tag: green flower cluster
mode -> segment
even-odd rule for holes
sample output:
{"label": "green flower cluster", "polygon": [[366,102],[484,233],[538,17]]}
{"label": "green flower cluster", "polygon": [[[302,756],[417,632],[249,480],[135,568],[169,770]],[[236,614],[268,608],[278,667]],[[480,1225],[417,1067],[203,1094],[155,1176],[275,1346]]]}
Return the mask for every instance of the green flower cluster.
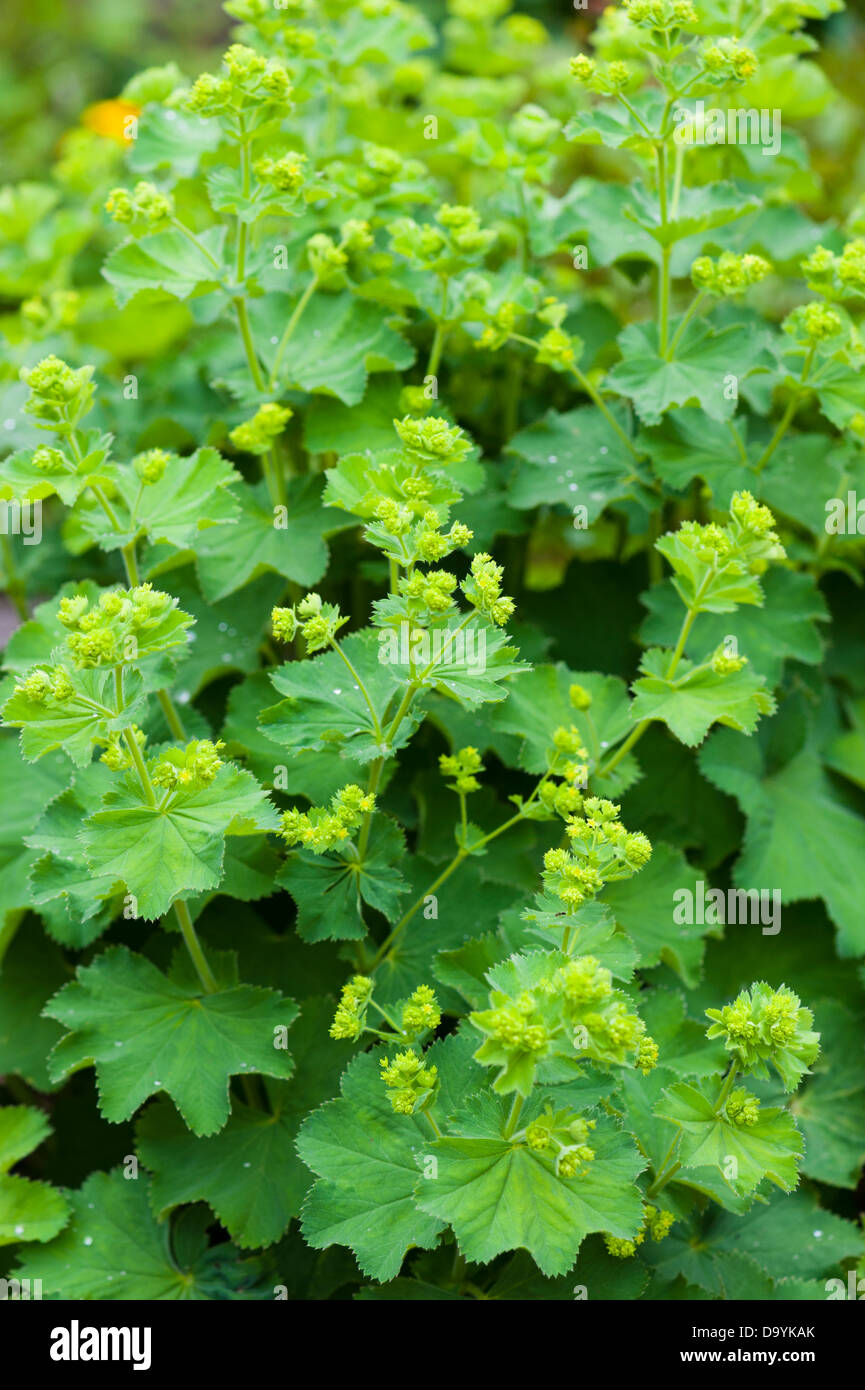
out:
{"label": "green flower cluster", "polygon": [[757,58],[752,50],[743,44],[736,38],[723,38],[704,47],[701,54],[702,75],[713,86],[722,87],[732,85],[742,85],[756,74],[758,66]]}
{"label": "green flower cluster", "polygon": [[349,620],[340,614],[338,607],[323,602],[319,594],[312,592],[292,607],[274,607],[271,615],[273,632],[278,641],[291,642],[299,629],[311,655],[332,645],[338,631]]}
{"label": "green flower cluster", "polygon": [[587,1142],[597,1122],[578,1115],[572,1108],[564,1108],[554,1112],[551,1104],[547,1103],[542,1114],[532,1121],[517,1138],[523,1138],[527,1146],[533,1153],[546,1155],[554,1159],[556,1175],[565,1178],[584,1176],[590,1170],[588,1166],[595,1157],[595,1152]]}
{"label": "green flower cluster", "polygon": [[608,1253],[617,1258],[629,1258],[635,1255],[637,1247],[643,1243],[648,1235],[656,1243],[666,1238],[677,1217],[666,1209],[658,1209],[650,1204],[645,1204],[643,1211],[643,1223],[640,1230],[632,1240],[622,1239],[605,1233],[604,1240]]}
{"label": "green flower cluster", "polygon": [[545,891],[561,901],[572,912],[597,895],[606,883],[630,877],[646,865],[651,857],[652,845],[643,832],[628,832],[618,819],[620,807],[604,798],[586,797],[577,812],[567,815],[566,831],[572,850],[561,848],[550,849],[545,853],[543,879]]}
{"label": "green flower cluster", "polygon": [[139,181],[132,192],[122,187],[113,188],[105,203],[105,208],[115,222],[126,224],[136,230],[148,232],[171,220],[174,214],[174,204],[171,196],[161,192],[150,181]]}
{"label": "green flower cluster", "polygon": [[827,340],[841,336],[845,330],[844,321],[837,310],[823,301],[813,301],[807,304],[798,306],[783,320],[782,329],[801,344],[812,348]]}
{"label": "green flower cluster", "polygon": [[839,257],[823,246],[818,246],[802,264],[802,269],[811,288],[829,298],[865,297],[865,240],[859,238],[847,243]]}
{"label": "green flower cluster", "polygon": [[143,485],[150,486],[159,482],[164,475],[171,457],[166,451],[154,447],[136,456],[132,462],[133,468]]}
{"label": "green flower cluster", "polygon": [[224,53],[222,61],[225,72],[219,75],[205,73],[198,77],[189,92],[183,96],[182,103],[186,110],[201,117],[210,118],[242,115],[248,111],[275,105],[286,113],[291,106],[292,86],[287,69],[276,58],[265,58],[250,48],[240,44],[234,44]]}
{"label": "green flower cluster", "polygon": [[759,982],[741,992],[734,1002],[719,1009],[708,1009],[705,1014],[714,1021],[707,1031],[707,1038],[723,1038],[726,1047],[744,1072],[763,1078],[769,1077],[769,1064],[777,1070],[787,1091],[794,1090],[819,1054],[819,1035],[812,1030],[813,1016],[811,1010],[802,1007],[799,997],[785,985],[774,989],[764,982]]}
{"label": "green flower cluster", "polygon": [[436,1028],[441,1020],[441,1013],[435,993],[429,985],[419,985],[403,1007],[401,1017],[401,1031],[404,1037],[411,1041]]}
{"label": "green flower cluster", "polygon": [[75,369],[51,353],[33,368],[21,368],[21,377],[30,390],[30,396],[23,409],[39,423],[39,427],[62,433],[69,433],[76,423],[90,409],[95,389],[91,380],[94,369],[91,365]]}
{"label": "green flower cluster", "polygon": [[755,254],[738,255],[732,252],[724,252],[716,261],[707,256],[700,256],[693,263],[691,269],[692,282],[697,289],[718,297],[729,297],[743,292],[766,277],[772,269],[770,262]]}
{"label": "green flower cluster", "polygon": [[692,29],[698,22],[698,14],[691,0],[625,0],[624,7],[628,20],[638,27],[663,32],[676,28]]}
{"label": "green flower cluster", "polygon": [[433,223],[420,224],[411,217],[397,218],[388,228],[392,250],[428,270],[442,276],[452,276],[482,262],[496,240],[496,231],[482,228],[480,216],[474,208],[462,205],[443,204],[436,213]]}
{"label": "green flower cluster", "polygon": [[280,833],[289,846],[300,845],[318,855],[330,851],[350,838],[362,823],[364,816],[374,811],[376,802],[375,794],[363,792],[356,784],[349,784],[338,791],[331,799],[330,810],[322,807],[311,807],[307,813],[294,808],[283,813]]}
{"label": "green flower cluster", "polygon": [[413,1114],[429,1105],[433,1099],[438,1086],[437,1068],[433,1065],[425,1065],[422,1057],[408,1049],[397,1054],[392,1061],[387,1058],[381,1058],[382,1079],[390,1094],[390,1104],[397,1114]]}
{"label": "green flower cluster", "polygon": [[157,785],[173,792],[180,789],[200,790],[212,783],[223,764],[220,755],[225,746],[222,740],[195,739],[190,741],[183,747],[173,747],[163,751],[150,770],[151,780]]}
{"label": "green flower cluster", "polygon": [[[146,583],[127,590],[120,588],[104,591],[94,606],[84,594],[62,599],[58,611],[58,620],[69,632],[65,646],[77,668],[121,665],[145,654],[149,641],[169,618],[175,617],[177,630],[189,626],[193,620],[177,611],[177,600]],[[179,631],[171,645],[184,639]]]}
{"label": "green flower cluster", "polygon": [[361,975],[357,975],[342,988],[341,996],[329,1033],[330,1037],[336,1040],[357,1041],[366,1027],[366,1017],[373,993],[373,985],[371,980]]}
{"label": "green flower cluster", "polygon": [[639,1016],[630,1011],[626,997],[613,987],[611,972],[590,954],[569,959],[562,966],[555,963],[563,958],[554,952],[543,964],[543,973],[529,986],[509,994],[504,988],[492,988],[489,1009],[471,1013],[470,1021],[486,1037],[474,1057],[480,1064],[500,1069],[492,1085],[497,1092],[529,1095],[539,1064],[554,1056],[583,1057],[600,1064],[626,1064],[631,1060],[643,1071],[651,1070],[657,1059],[657,1049]]}
{"label": "green flower cluster", "polygon": [[480,790],[481,784],[477,779],[477,774],[484,771],[484,766],[478,751],[469,745],[452,755],[440,755],[439,766],[442,775],[454,779],[448,784],[450,789],[463,796]]}
{"label": "green flower cluster", "polygon": [[293,414],[290,407],[269,402],[261,405],[253,416],[232,429],[228,435],[233,445],[241,451],[260,456],[268,452],[273,446],[275,441],[282,433]]}
{"label": "green flower cluster", "polygon": [[295,196],[303,186],[305,179],[305,169],[307,162],[307,156],[301,152],[292,150],[284,153],[271,153],[257,159],[253,166],[255,173],[261,181],[271,185],[279,191]]}
{"label": "green flower cluster", "polygon": [[725,1113],[728,1120],[733,1124],[744,1127],[753,1127],[759,1120],[760,1100],[741,1086],[731,1092],[725,1104]]}
{"label": "green flower cluster", "polygon": [[473,446],[460,427],[449,425],[447,421],[438,417],[428,417],[422,420],[408,416],[393,422],[408,458],[416,465],[431,465],[442,467],[461,462]]}
{"label": "green flower cluster", "polygon": [[497,626],[502,626],[508,622],[515,609],[514,600],[501,594],[501,585],[504,571],[502,566],[496,564],[487,553],[478,553],[471,559],[470,575],[461,585],[461,589],[468,602]]}

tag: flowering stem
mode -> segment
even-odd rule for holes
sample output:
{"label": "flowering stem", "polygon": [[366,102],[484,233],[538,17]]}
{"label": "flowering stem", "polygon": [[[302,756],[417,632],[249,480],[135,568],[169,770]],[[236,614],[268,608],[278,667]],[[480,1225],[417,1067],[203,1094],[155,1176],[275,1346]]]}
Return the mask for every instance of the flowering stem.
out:
{"label": "flowering stem", "polygon": [[[169,693],[166,689],[162,689],[157,692],[157,699],[171,734],[180,741],[186,741],[187,736],[185,728]],[[121,553],[129,587],[138,587],[140,580],[136,557],[136,544],[134,539],[121,549]]]}
{"label": "flowering stem", "polygon": [[683,335],[686,328],[702,303],[706,296],[704,291],[699,291],[691,302],[670,342],[665,355],[668,361],[672,359],[676,348]]}
{"label": "flowering stem", "polygon": [[511,1107],[502,1137],[506,1139],[510,1138],[514,1132],[521,1112],[524,1104],[524,1098],[519,1093],[515,1093]]}
{"label": "flowering stem", "polygon": [[799,384],[793,394],[769,444],[754,467],[758,476],[763,470],[775,452],[788,430],[805,393],[804,389],[809,374],[813,359],[815,349],[812,345],[805,359]]}
{"label": "flowering stem", "polygon": [[278,375],[285,349],[292,336],[301,317],[319,283],[318,276],[313,276],[300,298],[288,321],[276,352],[270,377],[270,388],[271,392],[275,391],[278,381]]}
{"label": "flowering stem", "polygon": [[185,944],[205,992],[209,994],[217,992],[218,984],[209,966],[185,901],[177,900],[174,904],[174,908]]}
{"label": "flowering stem", "polygon": [[[620,746],[607,764],[598,770],[598,776],[605,777],[612,771],[641,738],[652,721],[647,719],[640,722]],[[698,612],[696,607],[689,607],[684,618],[677,643],[672,655],[664,679],[671,680],[674,675],[682,656],[687,639]],[[698,591],[694,604],[699,602],[702,591]]]}
{"label": "flowering stem", "polygon": [[123,736],[125,744],[136,770],[143,793],[149,805],[155,809],[157,805],[156,796],[138,743],[131,729],[124,729]]}
{"label": "flowering stem", "polygon": [[476,852],[498,837],[524,818],[526,811],[535,799],[554,770],[555,762],[539,781],[525,803],[514,815],[470,846],[462,846],[451,861],[436,879],[415,901],[392,930],[378,950],[370,965],[370,972],[374,970],[385,956],[392,950],[393,945],[415,914],[429,897],[433,895],[461,864],[463,860]]}
{"label": "flowering stem", "polygon": [[433,1116],[429,1107],[423,1107],[420,1113],[422,1113],[430,1124],[436,1137],[440,1139],[442,1137],[442,1133],[438,1125]]}
{"label": "flowering stem", "polygon": [[330,646],[340,657],[352,676],[367,705],[373,724],[374,733],[377,740],[382,740],[382,730],[374,707],[371,698],[361,677],[352,663],[342,650],[341,646],[332,640]]}

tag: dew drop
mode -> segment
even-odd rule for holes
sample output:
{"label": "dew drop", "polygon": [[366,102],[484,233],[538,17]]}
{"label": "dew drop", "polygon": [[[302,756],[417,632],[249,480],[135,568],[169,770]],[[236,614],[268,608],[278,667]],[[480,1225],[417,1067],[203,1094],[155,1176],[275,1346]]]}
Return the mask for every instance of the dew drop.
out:
{"label": "dew drop", "polygon": [[166,109],[164,112],[165,121],[172,122],[176,120],[176,112],[170,109]]}
{"label": "dew drop", "polygon": [[176,698],[179,703],[184,704],[188,703],[190,699],[190,693],[187,691],[182,691],[177,694]]}
{"label": "dew drop", "polygon": [[243,1163],[243,1167],[247,1169],[251,1167],[251,1165],[250,1161],[246,1161]]}
{"label": "dew drop", "polygon": [[218,630],[221,632],[227,632],[228,628],[228,624],[225,622],[220,622],[218,625]]}
{"label": "dew drop", "polygon": [[600,744],[601,748],[605,749],[609,746],[608,741],[604,740],[602,740]]}
{"label": "dew drop", "polygon": [[823,1234],[822,1230],[818,1229],[813,1231],[814,1238],[818,1239],[822,1238]]}
{"label": "dew drop", "polygon": [[571,483],[567,486],[569,491],[574,492],[578,490],[578,485],[575,483]]}
{"label": "dew drop", "polygon": [[554,454],[550,454],[548,457],[548,463],[554,464],[558,462],[558,456]]}
{"label": "dew drop", "polygon": [[334,688],[332,692],[336,695],[340,695],[342,692],[341,688]]}
{"label": "dew drop", "polygon": [[16,427],[16,422],[14,418],[9,418],[4,421],[4,426],[7,431],[14,431]]}
{"label": "dew drop", "polygon": [[599,450],[600,454],[604,455],[608,454],[609,450],[607,446],[601,446]]}
{"label": "dew drop", "polygon": [[20,1235],[24,1234],[25,1226],[20,1224],[14,1227],[14,1232],[16,1235]]}
{"label": "dew drop", "polygon": [[84,1238],[83,1243],[86,1246],[90,1246],[93,1242],[93,1238],[89,1236]]}
{"label": "dew drop", "polygon": [[231,663],[234,659],[232,654],[227,652],[222,654],[222,663]]}
{"label": "dew drop", "polygon": [[278,337],[274,335],[270,339],[270,343],[275,346],[278,342]]}

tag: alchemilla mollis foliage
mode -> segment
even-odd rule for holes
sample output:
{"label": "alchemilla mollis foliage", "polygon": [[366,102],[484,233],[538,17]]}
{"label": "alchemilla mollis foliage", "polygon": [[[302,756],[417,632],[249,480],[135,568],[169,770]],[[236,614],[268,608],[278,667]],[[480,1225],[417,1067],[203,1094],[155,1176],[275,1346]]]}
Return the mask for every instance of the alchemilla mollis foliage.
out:
{"label": "alchemilla mollis foliage", "polygon": [[0,469],[5,587],[21,618],[5,649],[0,958],[0,1233],[5,1272],[59,1299],[815,1299],[865,1261],[856,1195],[865,1156],[865,682],[861,641],[865,467],[865,203],[822,220],[810,121],[833,100],[815,37],[840,0],[630,0],[552,32],[505,0],[448,0],[445,18],[397,0],[229,0],[225,52],[200,74],[178,62],[141,71],[115,100],[116,132],[76,131],[45,178],[0,192],[4,447]]}

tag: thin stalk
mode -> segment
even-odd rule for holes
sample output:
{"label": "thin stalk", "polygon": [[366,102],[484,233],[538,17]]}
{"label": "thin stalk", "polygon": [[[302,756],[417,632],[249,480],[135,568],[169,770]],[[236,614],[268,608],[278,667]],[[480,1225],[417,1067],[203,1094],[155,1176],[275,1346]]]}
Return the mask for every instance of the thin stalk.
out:
{"label": "thin stalk", "polygon": [[685,330],[706,297],[705,291],[699,291],[691,302],[669,344],[666,354],[667,360],[672,359],[676,348],[683,335]]}
{"label": "thin stalk", "polygon": [[284,353],[302,315],[319,283],[318,276],[313,276],[303,293],[289,319],[277,348],[270,377],[270,388],[271,392],[275,391],[278,381],[278,375]]}
{"label": "thin stalk", "polygon": [[157,798],[138,743],[131,729],[124,729],[123,734],[124,742],[135,767],[143,793],[150,807],[157,809]]}
{"label": "thin stalk", "polygon": [[515,1093],[511,1107],[502,1137],[506,1139],[510,1138],[513,1134],[516,1128],[518,1120],[524,1104],[524,1099],[519,1093]]}
{"label": "thin stalk", "polygon": [[[157,700],[161,708],[170,732],[177,741],[185,742],[187,738],[186,730],[169,692],[165,688],[157,691]],[[137,587],[140,582],[136,556],[136,544],[133,540],[121,549],[121,553],[127,578],[127,582],[130,587]]]}
{"label": "thin stalk", "polygon": [[[174,908],[185,944],[205,992],[209,994],[217,992],[218,985],[208,963],[190,915],[186,901],[179,900],[174,903]],[[254,1105],[254,1099],[249,1102]]]}
{"label": "thin stalk", "polygon": [[805,387],[813,359],[815,348],[811,347],[805,359],[798,388],[793,394],[769,444],[755,466],[757,474],[761,473],[775,452],[791,425],[805,392],[803,388]]}

